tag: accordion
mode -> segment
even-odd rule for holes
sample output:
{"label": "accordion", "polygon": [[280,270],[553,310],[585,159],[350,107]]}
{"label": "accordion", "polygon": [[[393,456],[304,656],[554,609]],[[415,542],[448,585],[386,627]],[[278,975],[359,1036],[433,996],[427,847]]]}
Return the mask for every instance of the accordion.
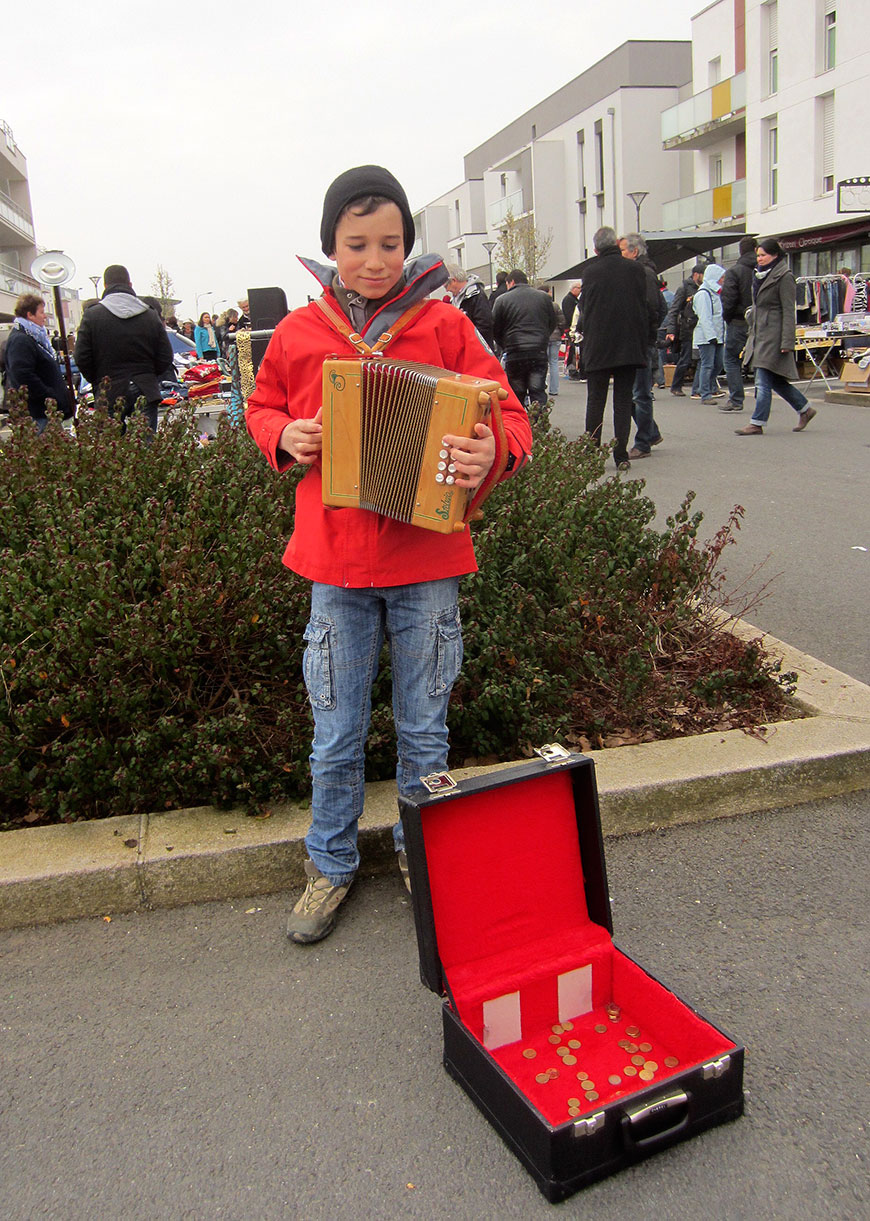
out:
{"label": "accordion", "polygon": [[328,358],[323,365],[323,409],[322,496],[325,506],[363,508],[406,523],[442,533],[463,531],[475,494],[455,485],[455,474],[442,440],[446,434],[473,437],[477,422],[491,423],[491,411],[499,417],[498,400],[505,395],[499,383],[417,363],[363,358]]}

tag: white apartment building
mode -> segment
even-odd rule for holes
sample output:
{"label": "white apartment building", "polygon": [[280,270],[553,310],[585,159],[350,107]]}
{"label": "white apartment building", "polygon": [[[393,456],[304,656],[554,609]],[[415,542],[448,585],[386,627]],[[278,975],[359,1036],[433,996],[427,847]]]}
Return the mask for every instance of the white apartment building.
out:
{"label": "white apartment building", "polygon": [[838,182],[870,174],[870,0],[716,0],[692,18],[693,92],[662,115],[663,148],[693,153],[693,190],[665,203],[665,228],[711,230],[736,223],[754,235],[780,237],[797,274],[827,274],[844,265],[870,271],[870,186],[850,192],[851,213],[838,212]]}
{"label": "white apartment building", "polygon": [[509,210],[515,218],[530,217],[538,230],[553,237],[543,275],[549,280],[564,283],[574,277],[576,266],[592,254],[592,234],[605,223],[622,232],[637,228],[637,211],[628,193],[647,192],[640,205],[643,229],[661,229],[663,202],[691,189],[692,169],[690,155],[666,155],[661,148],[660,112],[677,102],[691,78],[691,46],[688,42],[630,40],[467,154],[464,160],[464,182],[416,212],[417,252],[435,251],[490,281],[489,257],[484,242],[495,242]]}

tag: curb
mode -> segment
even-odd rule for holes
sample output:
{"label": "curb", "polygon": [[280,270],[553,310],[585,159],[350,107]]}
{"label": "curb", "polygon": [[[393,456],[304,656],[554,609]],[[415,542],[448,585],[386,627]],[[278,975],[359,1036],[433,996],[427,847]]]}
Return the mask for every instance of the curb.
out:
{"label": "curb", "polygon": [[[277,805],[268,818],[250,818],[241,811],[204,807],[5,832],[0,839],[0,929],[275,892],[303,885],[308,809],[303,805]],[[783,807],[870,787],[870,687],[769,636],[764,637],[766,649],[798,674],[797,700],[807,712],[803,719],[773,723],[754,734],[734,730],[589,752],[595,762],[603,829],[606,836],[643,832],[677,824]],[[395,869],[391,830],[396,810],[394,783],[368,784],[359,838],[365,874]],[[741,621],[728,621],[729,629],[746,639],[764,634]],[[512,764],[456,770],[456,778],[485,774]]]}

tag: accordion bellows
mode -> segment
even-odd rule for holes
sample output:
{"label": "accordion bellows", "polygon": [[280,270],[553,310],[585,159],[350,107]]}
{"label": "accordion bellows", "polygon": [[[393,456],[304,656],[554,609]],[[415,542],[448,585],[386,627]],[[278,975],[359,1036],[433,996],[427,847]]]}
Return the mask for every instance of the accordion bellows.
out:
{"label": "accordion bellows", "polygon": [[475,424],[489,420],[491,400],[499,393],[499,383],[421,364],[376,359],[329,359],[323,365],[323,413],[322,498],[326,506],[363,508],[426,529],[446,533],[463,530],[472,493],[455,485],[455,474],[441,439],[447,434],[473,437]]}

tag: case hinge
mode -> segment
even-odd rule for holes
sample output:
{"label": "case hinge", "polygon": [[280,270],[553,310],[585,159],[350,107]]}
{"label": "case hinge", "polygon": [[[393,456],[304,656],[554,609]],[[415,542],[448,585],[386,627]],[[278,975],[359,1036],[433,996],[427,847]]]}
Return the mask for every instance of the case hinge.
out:
{"label": "case hinge", "polygon": [[549,743],[535,749],[535,753],[548,763],[560,763],[570,758],[572,754],[560,744],[556,743]]}
{"label": "case hinge", "polygon": [[438,773],[433,773],[427,776],[421,777],[421,783],[427,790],[431,794],[436,796],[445,794],[457,787],[457,783],[453,777],[447,772],[440,772]]}
{"label": "case hinge", "polygon": [[719,1078],[726,1072],[730,1065],[730,1056],[726,1054],[718,1059],[707,1063],[701,1066],[702,1076],[704,1080]]}
{"label": "case hinge", "polygon": [[600,1111],[594,1114],[575,1121],[573,1125],[573,1136],[577,1138],[590,1135],[598,1131],[605,1126],[605,1111]]}

